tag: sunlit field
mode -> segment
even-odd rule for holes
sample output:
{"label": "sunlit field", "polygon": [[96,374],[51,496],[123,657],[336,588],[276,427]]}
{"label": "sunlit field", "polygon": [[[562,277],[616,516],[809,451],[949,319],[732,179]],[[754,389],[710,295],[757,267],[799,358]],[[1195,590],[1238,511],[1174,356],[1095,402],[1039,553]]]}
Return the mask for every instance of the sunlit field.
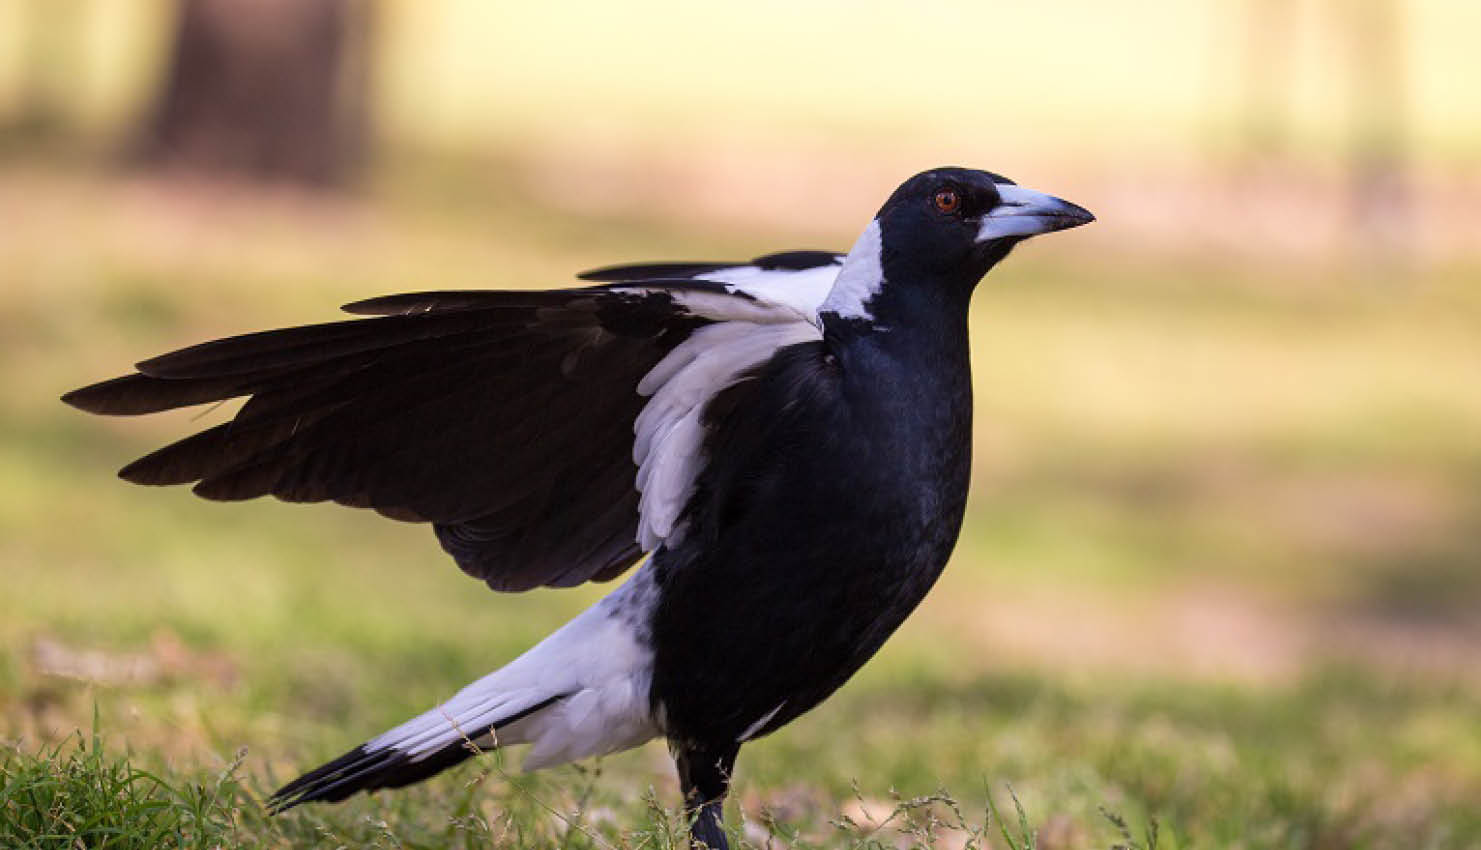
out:
{"label": "sunlit field", "polygon": [[[1023,846],[1023,823],[1041,848],[1142,847],[1481,847],[1481,379],[1481,291],[1475,266],[1426,265],[1383,279],[1355,265],[1127,251],[1086,231],[1023,248],[980,289],[972,313],[977,409],[973,500],[956,558],[923,608],[849,686],[805,718],[745,750],[730,807],[738,838],[757,846]],[[346,198],[156,179],[29,159],[0,166],[0,566],[0,845],[69,846],[91,813],[121,818],[114,846],[152,846],[168,835],[188,846],[682,846],[675,783],[662,745],[532,777],[518,773],[518,751],[480,759],[419,788],[266,818],[259,801],[279,783],[425,708],[516,654],[599,596],[605,588],[499,596],[459,573],[425,529],[338,507],[202,503],[183,489],[137,489],[112,477],[124,462],[228,414],[206,409],[131,420],[89,418],[58,403],[60,392],[122,371],[135,360],[213,336],[333,318],[339,302],[403,289],[562,286],[579,269],[625,260],[748,256],[798,242],[794,229],[571,209],[514,157],[393,168]],[[806,233],[820,247],[846,247],[860,221],[831,219]],[[121,758],[156,778],[108,776]],[[989,792],[1002,818],[986,824]]]}

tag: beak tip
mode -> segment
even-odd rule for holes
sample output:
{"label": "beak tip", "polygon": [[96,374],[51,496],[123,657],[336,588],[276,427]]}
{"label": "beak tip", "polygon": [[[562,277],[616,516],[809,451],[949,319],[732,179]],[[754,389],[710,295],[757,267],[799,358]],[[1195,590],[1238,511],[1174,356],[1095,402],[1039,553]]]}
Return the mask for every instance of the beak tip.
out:
{"label": "beak tip", "polygon": [[1070,220],[1070,227],[1079,226],[1092,223],[1096,221],[1097,217],[1087,209],[1076,204],[1065,202],[1066,207],[1068,208],[1066,217]]}
{"label": "beak tip", "polygon": [[1070,229],[1096,221],[1096,216],[1085,208],[1060,198],[1015,186],[999,188],[1004,202],[984,217],[976,241],[985,242],[1001,238],[1028,238],[1040,234]]}

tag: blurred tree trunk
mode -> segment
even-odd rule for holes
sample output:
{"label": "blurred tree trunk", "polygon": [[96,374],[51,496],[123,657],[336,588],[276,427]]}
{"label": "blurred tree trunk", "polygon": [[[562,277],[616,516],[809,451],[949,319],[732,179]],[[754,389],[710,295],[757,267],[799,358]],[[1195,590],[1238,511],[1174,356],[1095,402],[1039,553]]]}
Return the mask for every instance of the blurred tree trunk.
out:
{"label": "blurred tree trunk", "polygon": [[352,177],[365,156],[367,137],[367,68],[371,12],[369,0],[180,0],[179,24],[167,75],[142,138],[142,158],[153,164],[267,179],[323,185],[340,184]]}

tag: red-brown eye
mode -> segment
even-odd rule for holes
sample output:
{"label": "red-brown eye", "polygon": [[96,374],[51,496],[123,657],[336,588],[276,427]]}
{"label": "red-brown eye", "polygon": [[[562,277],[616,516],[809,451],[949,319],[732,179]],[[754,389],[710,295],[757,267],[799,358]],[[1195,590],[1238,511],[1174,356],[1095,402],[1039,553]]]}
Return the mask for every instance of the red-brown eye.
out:
{"label": "red-brown eye", "polygon": [[961,197],[955,189],[940,189],[934,196],[933,202],[936,209],[943,214],[953,214],[959,210],[961,205]]}

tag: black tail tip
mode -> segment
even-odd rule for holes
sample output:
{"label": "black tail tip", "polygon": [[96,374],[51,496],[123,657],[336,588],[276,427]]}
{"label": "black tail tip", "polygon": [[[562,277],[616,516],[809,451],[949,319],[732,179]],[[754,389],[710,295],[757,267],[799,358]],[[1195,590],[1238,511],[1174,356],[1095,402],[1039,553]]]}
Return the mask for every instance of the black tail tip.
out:
{"label": "black tail tip", "polygon": [[276,814],[304,803],[317,802],[339,802],[361,791],[401,787],[422,781],[473,756],[476,752],[459,740],[417,759],[394,747],[371,751],[362,745],[290,782],[272,794],[267,802],[269,813]]}
{"label": "black tail tip", "polygon": [[265,801],[266,812],[270,816],[276,816],[298,805],[303,801],[298,799],[279,796],[279,792],[276,792]]}
{"label": "black tail tip", "polygon": [[375,787],[373,781],[376,771],[392,753],[385,752],[373,754],[360,746],[329,762],[300,776],[273,792],[266,804],[269,814],[275,815],[304,803],[319,801],[332,802],[342,800],[359,790]]}

